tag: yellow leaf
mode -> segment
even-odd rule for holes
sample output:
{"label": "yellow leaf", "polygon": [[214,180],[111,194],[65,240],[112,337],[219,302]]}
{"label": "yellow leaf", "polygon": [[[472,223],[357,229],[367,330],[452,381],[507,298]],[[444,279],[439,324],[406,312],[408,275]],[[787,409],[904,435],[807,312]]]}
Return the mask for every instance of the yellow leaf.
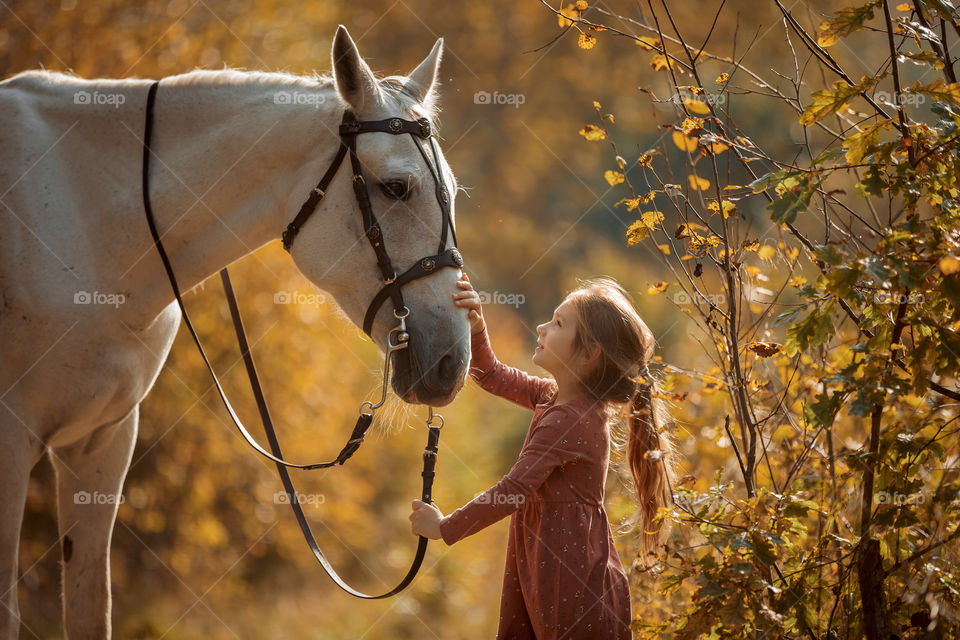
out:
{"label": "yellow leaf", "polygon": [[625,182],[625,175],[621,172],[617,172],[610,170],[605,170],[604,177],[608,183],[612,186]]}
{"label": "yellow leaf", "polygon": [[824,34],[817,37],[817,44],[823,48],[827,48],[835,44],[839,39],[838,35],[832,34]]}
{"label": "yellow leaf", "polygon": [[875,146],[878,142],[880,130],[888,128],[892,123],[892,119],[882,119],[875,123],[867,126],[863,130],[853,134],[846,138],[842,143],[842,147],[846,149],[845,158],[849,164],[858,164],[868,152],[871,146]]}
{"label": "yellow leaf", "polygon": [[710,110],[709,106],[699,99],[685,98],[684,97],[683,102],[691,112],[701,114],[709,114]]}
{"label": "yellow leaf", "polygon": [[[736,205],[729,200],[723,200],[722,203],[724,218],[730,218],[736,215]],[[720,206],[716,201],[708,202],[708,209],[715,214],[720,214]]]}
{"label": "yellow leaf", "polygon": [[716,155],[725,151],[729,148],[726,144],[719,142],[711,143],[710,148],[711,152]]}
{"label": "yellow leaf", "polygon": [[855,31],[863,28],[865,23],[874,17],[874,8],[878,3],[873,1],[858,7],[851,7],[838,10],[834,16],[818,25],[821,33],[818,37],[818,44],[822,47],[828,47],[836,43],[840,37],[846,36]]}
{"label": "yellow leaf", "polygon": [[715,80],[716,84],[722,84],[726,83],[729,79],[729,74],[725,72],[719,75]]}
{"label": "yellow leaf", "polygon": [[945,255],[938,262],[938,267],[943,275],[953,275],[960,272],[960,259],[951,255]]}
{"label": "yellow leaf", "polygon": [[632,246],[637,244],[647,237],[649,230],[647,226],[641,221],[637,220],[630,225],[626,232],[627,241],[629,246]]}
{"label": "yellow leaf", "polygon": [[807,283],[807,279],[802,275],[798,275],[790,280],[789,283],[792,286],[796,287],[800,287]]}
{"label": "yellow leaf", "polygon": [[584,137],[587,141],[597,141],[604,140],[606,136],[603,130],[595,125],[589,124],[582,128],[578,133]]}
{"label": "yellow leaf", "polygon": [[652,160],[652,154],[648,153],[645,153],[640,155],[638,159],[637,164],[642,167],[650,167]]}
{"label": "yellow leaf", "polygon": [[637,200],[642,204],[646,204],[650,202],[654,199],[655,195],[661,190],[653,189],[646,194],[641,196],[638,196]]}
{"label": "yellow leaf", "polygon": [[583,49],[588,50],[593,48],[597,42],[596,38],[588,34],[584,33],[580,33],[578,40],[578,46]]}
{"label": "yellow leaf", "polygon": [[576,10],[581,12],[586,10],[588,6],[588,3],[584,0],[578,0],[575,2],[575,6]]}
{"label": "yellow leaf", "polygon": [[558,20],[559,27],[566,27],[573,24],[573,18],[577,18],[578,15],[573,4],[570,4],[559,11]]}
{"label": "yellow leaf", "polygon": [[656,49],[659,50],[661,47],[661,43],[659,39],[645,36],[636,39],[635,44],[642,47],[643,49],[648,51]]}
{"label": "yellow leaf", "polygon": [[780,352],[780,345],[776,343],[758,342],[754,342],[749,344],[747,348],[758,355],[759,357],[764,358],[770,357]]}
{"label": "yellow leaf", "polygon": [[662,281],[653,284],[649,286],[647,291],[648,295],[656,295],[666,290],[668,286],[668,282]]}
{"label": "yellow leaf", "polygon": [[704,122],[703,118],[691,117],[686,117],[681,124],[681,129],[684,134],[689,136],[703,128],[702,127]]}
{"label": "yellow leaf", "polygon": [[638,207],[640,203],[640,198],[625,198],[615,203],[615,206],[619,206],[622,204],[626,204],[627,208],[627,211],[631,211]]}
{"label": "yellow leaf", "polygon": [[687,152],[691,152],[695,150],[697,146],[697,139],[695,138],[689,137],[678,131],[672,131],[672,138],[675,145],[680,149]]}
{"label": "yellow leaf", "polygon": [[701,178],[693,174],[692,173],[689,177],[689,182],[692,189],[702,191],[709,189],[711,184],[709,180]]}
{"label": "yellow leaf", "polygon": [[790,247],[792,248],[787,248],[785,252],[788,259],[792,260],[796,260],[799,255],[799,249],[796,247]]}
{"label": "yellow leaf", "polygon": [[601,104],[597,101],[593,101],[593,105],[595,109],[599,110],[602,108]]}
{"label": "yellow leaf", "polygon": [[760,274],[761,270],[757,267],[752,265],[745,266],[745,269],[750,277],[755,277]]}
{"label": "yellow leaf", "polygon": [[909,88],[909,93],[922,93],[942,102],[948,102],[956,105],[960,105],[960,82],[946,84],[943,78],[937,78],[934,82],[928,85],[920,85],[920,81],[916,81],[913,86]]}
{"label": "yellow leaf", "polygon": [[799,119],[800,123],[808,126],[823,118],[843,109],[847,105],[847,100],[856,95],[873,87],[880,80],[880,76],[872,77],[865,76],[860,84],[850,85],[843,81],[837,81],[833,84],[831,89],[824,89],[813,92],[811,96],[812,100],[811,104],[804,110]]}
{"label": "yellow leaf", "polygon": [[914,8],[908,3],[902,3],[896,6],[897,11],[904,12],[909,12]]}
{"label": "yellow leaf", "polygon": [[650,63],[651,67],[656,71],[667,69],[671,68],[671,64],[667,57],[662,54],[658,54],[653,57]]}
{"label": "yellow leaf", "polygon": [[772,246],[768,245],[764,245],[758,249],[758,256],[762,259],[767,260],[773,258],[776,254],[776,249]]}
{"label": "yellow leaf", "polygon": [[665,244],[659,244],[658,247],[664,255],[670,255],[671,253],[669,245]]}
{"label": "yellow leaf", "polygon": [[641,215],[641,220],[647,227],[652,229],[657,228],[660,222],[665,218],[661,211],[653,210],[654,211],[643,212]]}

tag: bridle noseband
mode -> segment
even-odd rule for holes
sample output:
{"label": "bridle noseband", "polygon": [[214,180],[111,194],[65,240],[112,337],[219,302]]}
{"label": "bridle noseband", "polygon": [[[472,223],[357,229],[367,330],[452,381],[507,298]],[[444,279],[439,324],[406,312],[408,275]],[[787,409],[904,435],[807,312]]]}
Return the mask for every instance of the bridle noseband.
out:
{"label": "bridle noseband", "polygon": [[[365,400],[360,406],[360,414],[349,439],[336,458],[330,461],[310,464],[294,464],[284,460],[246,337],[236,297],[226,267],[220,273],[241,352],[271,451],[260,446],[243,425],[233,408],[204,350],[187,312],[169,259],[157,229],[150,201],[149,182],[154,105],[159,81],[151,83],[147,99],[143,148],[142,187],[144,208],[154,244],[162,261],[185,323],[213,380],[221,399],[237,429],[253,449],[276,464],[290,503],[305,538],[319,563],[335,584],[351,595],[365,599],[381,599],[397,594],[412,582],[424,558],[428,540],[420,535],[416,554],[406,575],[396,587],[380,595],[369,595],[351,588],[334,570],[316,542],[289,475],[288,468],[308,470],[342,465],[360,447],[377,409],[385,403],[392,354],[410,345],[405,322],[411,311],[404,305],[401,287],[413,280],[431,275],[444,266],[460,268],[463,264],[452,222],[450,198],[443,181],[437,148],[428,119],[409,120],[394,118],[376,121],[358,121],[351,110],[345,112],[340,127],[340,144],[332,162],[297,214],[282,234],[283,247],[289,252],[296,236],[320,203],[344,158],[349,152],[353,171],[352,184],[362,217],[365,233],[375,252],[384,283],[368,307],[363,323],[363,331],[372,338],[371,329],[377,312],[388,296],[394,301],[393,315],[399,323],[388,332],[381,397],[376,404]],[[433,176],[437,198],[442,214],[441,240],[437,254],[423,258],[398,276],[386,250],[380,226],[372,209],[366,183],[356,149],[356,138],[360,133],[381,132],[395,135],[410,134]],[[428,407],[428,436],[423,455],[422,501],[432,503],[432,487],[443,417]],[[421,138],[430,140],[431,152],[437,164],[431,162],[421,142]],[[446,248],[448,230],[453,239],[453,247]],[[438,418],[440,425],[432,424]]]}

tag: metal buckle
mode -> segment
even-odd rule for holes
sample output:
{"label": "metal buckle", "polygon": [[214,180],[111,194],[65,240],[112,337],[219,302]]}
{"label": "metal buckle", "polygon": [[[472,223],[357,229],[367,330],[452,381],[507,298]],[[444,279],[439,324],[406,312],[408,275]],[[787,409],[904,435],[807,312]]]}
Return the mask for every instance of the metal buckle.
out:
{"label": "metal buckle", "polygon": [[365,181],[363,175],[359,174],[355,174],[352,179],[352,180],[355,184],[364,185],[365,185]]}
{"label": "metal buckle", "polygon": [[[391,284],[396,281],[397,277],[397,274],[394,270],[392,276],[384,280],[384,285],[388,285]],[[409,314],[409,309],[408,312]]]}
{"label": "metal buckle", "polygon": [[[433,413],[433,408],[429,406],[429,415],[426,421],[428,428],[435,428],[439,430],[443,427],[444,423],[444,419],[442,415]],[[434,426],[432,423],[434,419],[440,419],[440,425]]]}
{"label": "metal buckle", "polygon": [[322,190],[318,188],[314,188],[312,191],[313,194],[317,196],[321,201],[325,196],[325,192]]}
{"label": "metal buckle", "polygon": [[451,257],[454,263],[458,267],[462,267],[464,263],[463,259],[461,254],[457,248],[452,248],[451,253]]}

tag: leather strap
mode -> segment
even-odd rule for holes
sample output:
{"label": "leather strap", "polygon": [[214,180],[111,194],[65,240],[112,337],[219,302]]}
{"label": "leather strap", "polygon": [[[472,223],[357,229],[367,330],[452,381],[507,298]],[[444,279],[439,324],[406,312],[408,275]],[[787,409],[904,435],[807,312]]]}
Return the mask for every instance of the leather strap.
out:
{"label": "leather strap", "polygon": [[406,133],[426,139],[430,137],[432,132],[430,123],[427,118],[422,118],[412,121],[394,117],[376,121],[353,121],[341,123],[339,131],[341,136],[372,132],[383,132],[398,135]]}
{"label": "leather strap", "polygon": [[346,146],[341,143],[332,162],[318,184],[312,191],[293,220],[289,223],[282,235],[282,241],[284,248],[289,252],[294,238],[302,226],[314,211],[324,197],[330,183],[335,175],[347,152]]}
{"label": "leather strap", "polygon": [[452,247],[440,254],[423,258],[409,269],[396,278],[395,282],[381,289],[370,304],[363,320],[363,329],[365,333],[370,334],[376,314],[380,307],[393,290],[397,290],[405,284],[413,280],[430,275],[442,266],[450,266],[459,269],[463,264],[463,260],[458,248]]}
{"label": "leather strap", "polygon": [[[407,573],[397,585],[388,591],[377,595],[370,595],[359,591],[348,585],[332,566],[321,550],[314,536],[298,499],[298,495],[286,465],[277,463],[277,468],[289,502],[300,527],[305,540],[323,569],[336,585],[349,594],[362,599],[382,599],[397,594],[408,586],[416,575],[425,556],[428,539],[420,535],[415,556]],[[221,273],[237,336],[264,428],[273,456],[282,460],[283,456],[248,345],[236,301],[227,270],[223,269]],[[440,428],[429,425],[428,437],[423,456],[422,487],[421,500],[427,503],[432,503],[432,490],[439,439]],[[336,460],[325,465],[343,464],[359,446],[372,420],[372,414],[362,414],[358,420],[350,439]]]}

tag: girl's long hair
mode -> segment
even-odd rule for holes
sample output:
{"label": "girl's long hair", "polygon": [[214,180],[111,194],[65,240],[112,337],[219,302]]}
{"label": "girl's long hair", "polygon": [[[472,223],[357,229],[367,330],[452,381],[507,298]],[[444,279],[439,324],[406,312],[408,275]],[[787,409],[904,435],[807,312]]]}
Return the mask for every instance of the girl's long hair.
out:
{"label": "girl's long hair", "polygon": [[566,296],[577,314],[577,326],[573,345],[575,354],[586,354],[592,345],[599,345],[599,359],[580,380],[585,392],[602,404],[608,421],[615,413],[627,417],[626,460],[639,502],[639,508],[633,520],[641,528],[640,547],[644,556],[655,554],[661,535],[661,523],[655,519],[659,510],[673,505],[672,487],[676,474],[676,451],[669,428],[673,424],[662,402],[656,380],[648,368],[655,350],[655,340],[651,331],[640,317],[630,296],[615,280],[606,276],[578,282],[579,286]]}

